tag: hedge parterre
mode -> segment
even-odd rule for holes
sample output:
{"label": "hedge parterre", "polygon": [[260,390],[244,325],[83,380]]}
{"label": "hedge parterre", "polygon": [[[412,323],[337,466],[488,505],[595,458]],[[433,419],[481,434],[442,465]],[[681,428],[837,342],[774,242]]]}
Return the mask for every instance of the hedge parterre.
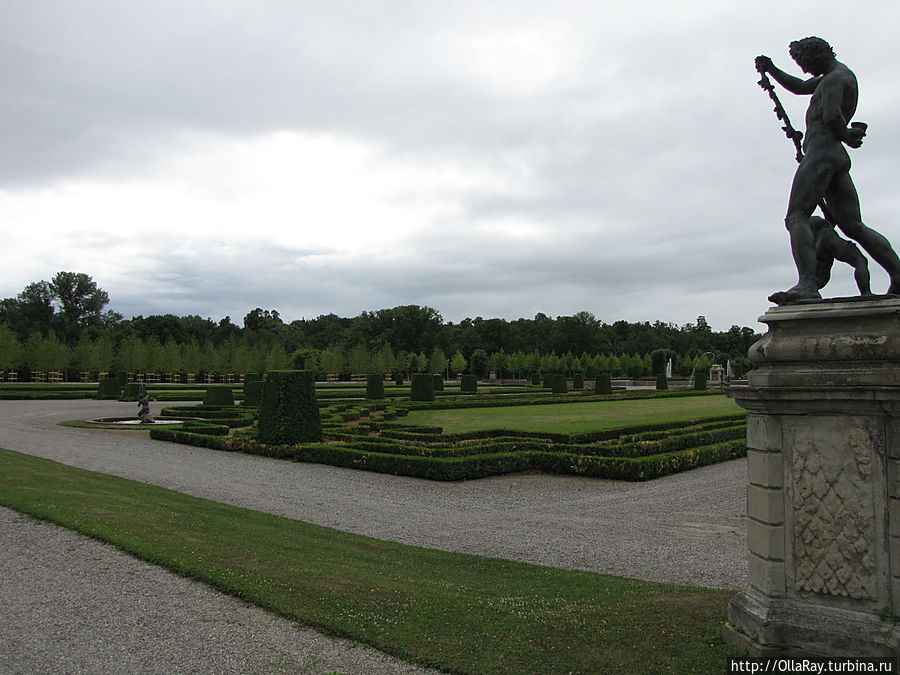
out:
{"label": "hedge parterre", "polygon": [[437,480],[457,481],[530,470],[612,479],[642,481],[746,455],[744,414],[672,423],[660,423],[585,434],[560,434],[509,430],[443,434],[439,427],[410,426],[397,423],[415,403],[380,407],[371,403],[355,405],[345,403],[321,407],[322,441],[296,444],[261,443],[252,424],[254,408],[232,406],[216,408],[211,406],[171,409],[172,414],[183,414],[188,410],[217,426],[233,428],[226,436],[217,428],[152,428],[152,438],[224,450]]}

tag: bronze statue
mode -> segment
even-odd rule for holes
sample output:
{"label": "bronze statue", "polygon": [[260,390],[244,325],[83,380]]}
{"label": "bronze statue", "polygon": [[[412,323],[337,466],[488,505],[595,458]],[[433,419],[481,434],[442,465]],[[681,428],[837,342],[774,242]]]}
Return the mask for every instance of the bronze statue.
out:
{"label": "bronze statue", "polygon": [[816,244],[809,218],[817,206],[821,207],[826,218],[847,236],[854,240],[886,270],[890,277],[889,293],[900,293],[900,260],[885,237],[862,223],[858,195],[849,173],[851,162],[844,145],[854,148],[861,147],[867,126],[861,122],[851,123],[858,102],[858,86],[854,73],[837,59],[830,45],[819,37],[810,37],[790,43],[790,54],[803,71],[813,76],[804,80],[786,73],[775,66],[769,56],[756,57],[756,66],[763,78],[760,82],[776,102],[776,113],[785,121],[786,117],[766,77],[768,73],[783,87],[794,94],[812,96],[806,115],[806,135],[800,148],[800,135],[787,124],[785,130],[798,146],[797,158],[800,163],[793,179],[785,223],[790,236],[792,254],[798,271],[798,283],[790,289],[772,294],[769,299],[779,305],[798,300],[818,298]]}
{"label": "bronze statue", "polygon": [[155,418],[151,415],[150,411],[149,398],[145,387],[141,385],[139,394],[138,409],[138,417],[142,424],[151,424],[155,422]]}

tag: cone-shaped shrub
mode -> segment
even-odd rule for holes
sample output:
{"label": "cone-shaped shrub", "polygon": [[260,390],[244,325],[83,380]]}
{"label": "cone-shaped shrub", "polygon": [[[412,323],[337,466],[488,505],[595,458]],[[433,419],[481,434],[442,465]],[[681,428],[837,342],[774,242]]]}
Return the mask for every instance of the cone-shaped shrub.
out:
{"label": "cone-shaped shrub", "polygon": [[667,379],[665,373],[659,373],[656,377],[656,390],[667,390],[668,388]]}
{"label": "cone-shaped shrub", "polygon": [[322,440],[321,420],[317,403],[313,375],[311,371],[270,371],[265,382],[260,410],[258,437],[260,442],[268,444],[293,444],[305,442],[318,442]]}
{"label": "cone-shaped shrub", "polygon": [[398,371],[393,373],[393,381],[395,385],[402,386],[404,381],[403,378],[403,374]]}
{"label": "cone-shaped shrub", "polygon": [[103,378],[98,384],[97,399],[117,399],[120,397],[122,388],[119,382],[118,378]]}
{"label": "cone-shaped shrub", "polygon": [[610,377],[608,373],[599,373],[596,378],[595,383],[595,392],[599,394],[609,394],[612,392],[611,381]]}
{"label": "cone-shaped shrub", "polygon": [[435,401],[434,386],[434,375],[425,373],[416,373],[412,375],[411,386],[411,400],[416,401]]}
{"label": "cone-shaped shrub", "polygon": [[567,393],[568,389],[568,385],[566,376],[561,374],[557,374],[552,376],[552,393]]}
{"label": "cone-shaped shrub", "polygon": [[234,405],[234,398],[232,388],[228,386],[211,386],[206,389],[203,401],[203,405],[214,405],[219,406],[230,405]]}
{"label": "cone-shaped shrub", "polygon": [[477,376],[470,374],[462,375],[461,380],[460,389],[462,393],[473,394],[477,392]]}
{"label": "cone-shaped shrub", "polygon": [[367,374],[367,380],[366,399],[384,399],[384,377],[379,374]]}
{"label": "cone-shaped shrub", "polygon": [[243,391],[243,398],[242,405],[249,406],[261,406],[264,384],[263,380],[255,379],[249,381],[245,380]]}
{"label": "cone-shaped shrub", "polygon": [[584,377],[582,373],[576,373],[573,377],[573,384],[572,386],[573,390],[584,390]]}

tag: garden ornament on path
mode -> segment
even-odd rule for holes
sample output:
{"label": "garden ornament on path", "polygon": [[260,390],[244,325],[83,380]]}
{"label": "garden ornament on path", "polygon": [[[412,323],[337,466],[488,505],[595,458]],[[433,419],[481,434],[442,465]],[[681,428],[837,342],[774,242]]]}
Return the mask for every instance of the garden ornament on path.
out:
{"label": "garden ornament on path", "polygon": [[149,397],[145,387],[144,387],[143,383],[140,388],[138,407],[138,417],[142,424],[151,424],[155,422],[155,418],[150,413]]}
{"label": "garden ornament on path", "polygon": [[[785,123],[783,129],[796,148],[799,165],[793,179],[785,223],[790,236],[791,250],[798,274],[798,284],[787,290],[774,293],[768,299],[779,305],[801,300],[818,299],[816,241],[809,218],[818,205],[825,219],[863,247],[887,272],[890,278],[889,294],[900,293],[900,260],[885,237],[862,223],[858,195],[849,173],[851,162],[845,146],[860,148],[868,125],[851,121],[858,103],[858,85],[854,74],[847,66],[837,60],[830,45],[820,38],[810,37],[790,43],[790,55],[803,71],[813,76],[805,80],[788,74],[776,67],[768,56],[757,56],[755,63],[761,77],[759,83],[775,103],[776,116]],[[768,73],[787,90],[795,94],[812,96],[806,115],[806,136],[793,128],[768,78]]]}

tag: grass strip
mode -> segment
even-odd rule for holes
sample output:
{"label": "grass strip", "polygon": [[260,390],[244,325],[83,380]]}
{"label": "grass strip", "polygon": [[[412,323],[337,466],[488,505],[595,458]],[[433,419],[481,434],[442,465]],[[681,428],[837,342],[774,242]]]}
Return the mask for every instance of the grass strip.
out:
{"label": "grass strip", "polygon": [[80,469],[0,449],[0,504],[110,543],[130,553],[324,632],[357,640],[405,659],[459,673],[720,673],[731,651],[718,639],[727,603],[734,592],[659,584],[426,549],[377,540],[197,498],[149,485]]}
{"label": "grass strip", "polygon": [[742,412],[736,403],[722,395],[666,397],[588,402],[559,403],[546,405],[510,406],[481,409],[474,408],[450,410],[412,410],[404,421],[409,425],[441,427],[445,434],[501,429],[572,434],[585,433],[621,427],[685,421],[701,417],[732,415]]}

